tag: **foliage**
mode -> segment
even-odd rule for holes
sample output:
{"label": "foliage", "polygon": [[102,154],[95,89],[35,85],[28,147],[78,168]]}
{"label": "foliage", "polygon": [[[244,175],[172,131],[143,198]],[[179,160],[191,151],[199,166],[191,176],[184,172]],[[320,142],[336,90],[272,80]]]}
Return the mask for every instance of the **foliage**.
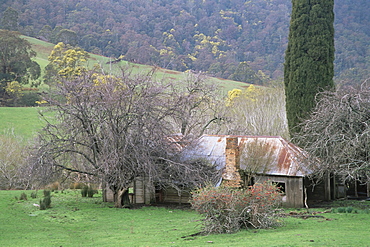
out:
{"label": "foliage", "polygon": [[46,205],[44,201],[40,199],[39,203],[40,207],[40,210],[46,210]]}
{"label": "foliage", "polygon": [[40,105],[36,102],[40,102],[41,98],[38,92],[32,91],[28,92],[24,92],[20,98],[18,102],[19,105],[29,107],[39,106]]}
{"label": "foliage", "polygon": [[245,82],[253,84],[262,84],[261,80],[258,77],[256,73],[250,67],[247,62],[241,62],[235,70],[234,73],[228,78],[233,80]]}
{"label": "foliage", "polygon": [[289,130],[291,134],[299,131],[299,124],[303,119],[307,118],[314,107],[316,94],[321,91],[334,88],[333,78],[334,74],[334,11],[333,13],[334,4],[333,0],[322,1],[318,0],[306,2],[298,0],[292,0],[293,4],[288,46],[286,51],[284,67],[284,79],[286,99],[286,108]]}
{"label": "foliage", "polygon": [[11,31],[18,31],[19,19],[19,14],[14,8],[10,7],[8,7],[3,13],[0,24],[0,29],[10,30]]}
{"label": "foliage", "polygon": [[17,98],[21,95],[21,90],[22,84],[32,83],[37,80],[41,73],[40,66],[31,59],[37,55],[31,48],[31,44],[20,37],[19,33],[0,29],[0,58],[1,56],[0,65],[1,69],[0,74],[0,105],[9,104],[8,102]]}
{"label": "foliage", "polygon": [[268,228],[277,225],[275,210],[280,202],[280,194],[277,187],[268,182],[260,184],[256,184],[244,190],[230,188],[228,187],[218,187],[210,186],[196,190],[191,201],[192,208],[204,217],[204,232],[208,234],[211,233],[231,233],[239,231],[242,228]]}
{"label": "foliage", "polygon": [[[78,45],[89,52],[117,58],[123,55],[125,60],[154,65],[180,71],[190,70],[202,71],[221,78],[228,78],[241,62],[248,62],[252,70],[256,72],[260,70],[273,79],[281,78],[283,74],[284,53],[287,43],[291,5],[291,1],[286,0],[222,1],[158,1],[134,0],[120,1],[94,0],[68,0],[61,5],[59,0],[29,0],[25,1],[3,0],[0,4],[0,9],[5,10],[10,6],[18,12],[19,29],[23,34],[49,41],[55,44],[62,40],[57,39],[58,35],[63,29],[76,32]],[[343,0],[335,2],[336,57],[335,64],[337,83],[353,83],[364,80],[369,73],[369,51],[366,47],[369,38],[368,25],[370,18],[367,14],[370,2],[366,0]]]}
{"label": "foliage", "polygon": [[88,190],[87,191],[87,196],[90,198],[94,197],[93,196],[96,192],[97,191],[92,188],[94,187],[89,186]]}
{"label": "foliage", "polygon": [[362,211],[360,210],[358,210],[350,206],[346,207],[343,207],[335,208],[334,207],[333,212],[342,213],[349,213],[347,214],[353,213],[357,214],[358,213],[363,213],[368,214],[369,212],[368,208],[366,211],[366,209]]}
{"label": "foliage", "polygon": [[206,185],[206,184],[210,183],[214,184],[218,182],[221,176],[220,171],[217,170],[215,166],[208,161],[204,159],[198,158],[188,160],[184,160],[180,157],[174,157],[173,159],[166,162],[159,166],[160,175],[158,179],[157,188],[166,188],[170,187],[174,188],[177,192],[180,197],[183,192],[190,192],[190,191]]}
{"label": "foliage", "polygon": [[37,191],[33,191],[31,194],[31,198],[34,198],[32,199],[37,198]]}
{"label": "foliage", "polygon": [[364,83],[360,88],[349,88],[339,89],[335,92],[326,92],[322,93],[316,107],[310,117],[301,124],[301,131],[294,136],[294,141],[307,151],[312,156],[320,160],[311,159],[309,163],[311,170],[315,171],[318,178],[322,178],[327,171],[342,176],[344,180],[359,180],[365,183],[370,181],[369,167],[370,161],[369,148],[368,148],[370,132],[370,90],[368,84]]}
{"label": "foliage", "polygon": [[85,185],[81,190],[81,196],[83,197],[87,197],[87,194],[89,187]]}
{"label": "foliage", "polygon": [[51,191],[49,190],[43,190],[43,193],[44,197],[50,197],[51,195]]}
{"label": "foliage", "polygon": [[53,85],[57,80],[58,82],[58,77],[65,78],[63,79],[76,77],[81,75],[87,71],[87,60],[89,56],[87,52],[80,48],[75,48],[68,44],[64,44],[63,42],[59,42],[54,48],[48,58],[49,64],[45,67],[46,72],[44,76],[44,79],[47,84]]}

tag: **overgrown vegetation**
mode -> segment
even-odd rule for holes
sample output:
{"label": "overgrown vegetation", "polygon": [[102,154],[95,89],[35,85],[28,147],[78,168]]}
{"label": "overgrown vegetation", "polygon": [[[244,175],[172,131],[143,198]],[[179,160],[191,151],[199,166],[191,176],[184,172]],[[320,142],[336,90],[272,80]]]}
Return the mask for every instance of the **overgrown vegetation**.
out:
{"label": "overgrown vegetation", "polygon": [[210,186],[196,190],[193,194],[191,202],[192,208],[204,217],[203,223],[204,227],[203,232],[207,234],[212,233],[233,233],[238,231],[243,228],[265,229],[278,225],[276,210],[281,201],[281,196],[278,188],[269,182],[257,183],[246,189],[238,189],[221,186],[219,187]]}
{"label": "overgrown vegetation", "polygon": [[[307,161],[308,165],[315,173],[316,178],[324,178],[328,172],[338,175],[344,182],[350,182],[366,184],[370,184],[369,164],[370,160],[369,146],[370,128],[370,95],[369,82],[365,81],[360,87],[352,88],[339,89],[335,92],[325,92],[320,95],[320,100],[309,118],[302,123],[300,132],[295,135],[293,140],[308,152],[313,157],[319,158],[321,162],[315,162],[318,160],[311,159]],[[366,193],[368,198],[370,195],[369,186]],[[356,190],[354,195],[358,196]]]}

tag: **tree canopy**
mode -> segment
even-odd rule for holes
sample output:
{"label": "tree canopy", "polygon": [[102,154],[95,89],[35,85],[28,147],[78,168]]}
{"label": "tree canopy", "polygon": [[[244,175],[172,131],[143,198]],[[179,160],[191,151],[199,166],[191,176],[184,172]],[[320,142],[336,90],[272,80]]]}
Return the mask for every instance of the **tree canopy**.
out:
{"label": "tree canopy", "polygon": [[334,4],[334,0],[320,1],[321,0],[310,1],[292,0],[293,5],[290,25],[289,40],[285,58],[284,69],[284,80],[286,96],[286,106],[289,129],[291,133],[295,132],[300,122],[307,117],[316,104],[315,99],[317,93],[324,90],[328,90],[334,88],[334,83],[333,79],[334,75],[334,15],[333,10]]}
{"label": "tree canopy", "polygon": [[0,28],[2,29],[14,31],[18,31],[19,19],[19,14],[14,8],[10,7],[8,7],[4,12],[2,18],[1,17]]}
{"label": "tree canopy", "polygon": [[32,49],[30,43],[26,40],[21,38],[19,33],[12,31],[4,30],[0,30],[0,69],[1,67],[0,76],[0,104],[5,104],[10,99],[17,96],[21,91],[22,85],[30,83],[36,83],[41,73],[41,70],[39,64],[31,59],[37,55]]}
{"label": "tree canopy", "polygon": [[63,79],[77,77],[88,71],[87,65],[87,61],[90,55],[85,51],[83,49],[59,42],[53,49],[51,53],[48,58],[49,62],[45,69],[44,82],[50,85],[54,84],[58,79],[65,78]]}

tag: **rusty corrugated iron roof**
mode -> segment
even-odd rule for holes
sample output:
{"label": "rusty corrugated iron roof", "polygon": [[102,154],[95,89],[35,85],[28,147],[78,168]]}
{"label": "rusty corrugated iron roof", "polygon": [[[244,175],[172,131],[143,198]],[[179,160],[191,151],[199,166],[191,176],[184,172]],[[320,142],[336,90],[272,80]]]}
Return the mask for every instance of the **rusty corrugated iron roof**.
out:
{"label": "rusty corrugated iron roof", "polygon": [[254,169],[255,173],[270,175],[289,176],[297,176],[302,177],[308,174],[308,171],[305,169],[303,161],[305,157],[303,150],[282,138],[277,136],[244,136],[222,135],[204,135],[185,147],[182,147],[182,155],[184,160],[198,158],[205,158],[214,164],[218,169],[222,169],[225,167],[226,159],[225,151],[227,138],[237,138],[240,157],[240,167],[243,169]]}

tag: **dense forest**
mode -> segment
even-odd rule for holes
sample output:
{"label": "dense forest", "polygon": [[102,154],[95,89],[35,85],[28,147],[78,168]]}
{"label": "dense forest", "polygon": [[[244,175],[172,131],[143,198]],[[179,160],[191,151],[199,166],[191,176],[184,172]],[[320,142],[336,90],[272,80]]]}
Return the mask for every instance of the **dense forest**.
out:
{"label": "dense forest", "polygon": [[[291,9],[291,0],[85,0],[3,0],[0,6],[4,11],[0,14],[1,21],[0,27],[17,30],[26,35],[56,43],[61,41],[73,45],[77,45],[90,52],[120,59],[182,71],[188,70],[203,71],[213,76],[254,83],[263,84],[271,79],[275,80],[283,78],[284,53],[286,49]],[[335,2],[335,44],[336,48],[335,71],[335,80],[337,84],[350,84],[360,82],[367,78],[370,67],[370,48],[368,42],[370,34],[370,16],[367,12],[370,7],[370,0],[342,0]]]}

